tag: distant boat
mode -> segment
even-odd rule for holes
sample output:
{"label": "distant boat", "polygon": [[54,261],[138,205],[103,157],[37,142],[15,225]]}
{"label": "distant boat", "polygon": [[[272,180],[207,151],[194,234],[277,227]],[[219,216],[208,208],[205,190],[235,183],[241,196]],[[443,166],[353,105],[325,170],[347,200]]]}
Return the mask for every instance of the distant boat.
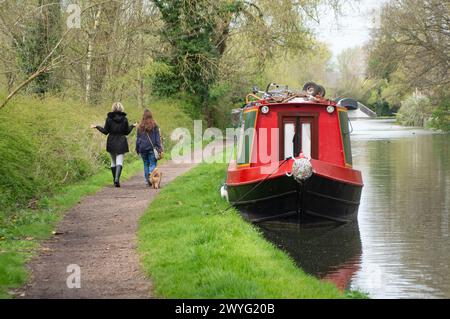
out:
{"label": "distant boat", "polygon": [[338,105],[345,105],[348,110],[348,115],[350,119],[356,119],[373,118],[377,117],[377,114],[366,106],[360,102],[354,99],[346,98],[342,99],[339,99],[336,101]]}
{"label": "distant boat", "polygon": [[[247,97],[247,104],[241,109],[239,124],[241,128],[241,133],[237,147],[237,157],[229,163],[226,182],[221,192],[226,192],[226,198],[243,213],[245,217],[254,222],[282,219],[294,215],[309,215],[340,222],[346,222],[356,219],[363,185],[361,172],[352,168],[352,159],[348,113],[345,103],[338,104],[324,98],[325,88],[311,82],[306,84],[301,92],[292,92],[287,87],[281,90],[279,85],[271,84],[264,92],[254,89]],[[258,153],[258,149],[265,146],[272,153],[277,152],[275,162],[267,163]],[[271,128],[278,128],[279,132],[276,143],[272,143]],[[257,139],[263,128],[267,130],[267,139]]]}

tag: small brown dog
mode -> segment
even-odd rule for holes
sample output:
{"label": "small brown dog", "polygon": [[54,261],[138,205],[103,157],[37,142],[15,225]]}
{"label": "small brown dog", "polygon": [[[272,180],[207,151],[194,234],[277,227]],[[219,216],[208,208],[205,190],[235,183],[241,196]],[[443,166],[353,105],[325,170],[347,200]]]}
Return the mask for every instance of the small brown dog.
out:
{"label": "small brown dog", "polygon": [[149,178],[153,189],[159,189],[162,177],[162,172],[159,172],[158,168],[155,168],[150,175],[150,178]]}

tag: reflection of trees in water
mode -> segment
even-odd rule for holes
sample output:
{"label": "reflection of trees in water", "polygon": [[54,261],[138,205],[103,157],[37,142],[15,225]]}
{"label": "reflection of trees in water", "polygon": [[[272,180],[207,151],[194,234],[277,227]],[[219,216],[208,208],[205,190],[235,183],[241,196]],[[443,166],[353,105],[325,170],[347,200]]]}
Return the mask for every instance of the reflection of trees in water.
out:
{"label": "reflection of trees in water", "polygon": [[433,145],[432,150],[438,160],[439,167],[435,169],[440,171],[437,183],[438,183],[439,187],[443,192],[444,197],[443,200],[441,228],[442,232],[442,236],[450,237],[450,134],[436,136],[432,141]]}
{"label": "reflection of trees in water", "polygon": [[449,220],[450,168],[450,139],[448,135],[421,135],[401,139],[358,141],[357,146],[361,152],[366,153],[360,158],[368,163],[358,163],[363,173],[365,184],[360,212],[360,217],[365,253],[375,262],[384,264],[385,271],[393,273],[409,283],[404,288],[414,290],[414,286],[423,285],[443,290],[450,297],[450,288],[448,262],[450,255]]}
{"label": "reflection of trees in water", "polygon": [[287,252],[302,269],[306,272],[334,282],[339,288],[343,289],[349,286],[352,276],[359,268],[361,254],[362,250],[359,229],[357,223],[340,224],[327,222],[328,223],[305,223],[300,225],[277,222],[273,222],[260,225],[265,237]]}

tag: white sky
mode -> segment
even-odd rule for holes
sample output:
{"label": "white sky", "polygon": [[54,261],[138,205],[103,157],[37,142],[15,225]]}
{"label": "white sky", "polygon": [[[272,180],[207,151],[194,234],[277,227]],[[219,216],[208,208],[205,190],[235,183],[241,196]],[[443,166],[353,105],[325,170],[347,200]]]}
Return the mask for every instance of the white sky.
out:
{"label": "white sky", "polygon": [[388,0],[349,0],[343,7],[342,12],[336,21],[334,12],[330,11],[322,11],[319,16],[319,24],[313,23],[313,28],[318,39],[328,44],[334,58],[345,49],[351,47],[360,46],[366,43],[369,39],[370,30],[375,26],[378,21],[380,7]]}

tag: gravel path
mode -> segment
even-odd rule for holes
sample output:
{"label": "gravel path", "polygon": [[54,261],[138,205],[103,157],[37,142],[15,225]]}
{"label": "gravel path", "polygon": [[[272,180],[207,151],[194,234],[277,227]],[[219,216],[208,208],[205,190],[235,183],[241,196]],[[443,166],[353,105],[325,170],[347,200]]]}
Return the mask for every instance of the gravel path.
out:
{"label": "gravel path", "polygon": [[[144,186],[142,173],[122,183],[122,188],[106,187],[94,195],[86,197],[76,206],[67,212],[57,228],[57,235],[42,244],[39,255],[28,264],[31,274],[30,282],[19,292],[20,298],[152,298],[152,282],[146,278],[141,270],[136,250],[137,244],[137,233],[138,220],[153,199],[159,191],[148,188]],[[159,166],[163,174],[162,187],[176,177],[193,168],[196,164],[176,164],[169,161]],[[66,272],[69,265],[78,265],[80,269],[80,288],[69,288],[66,282],[71,273]],[[72,276],[70,282],[76,283]]]}

